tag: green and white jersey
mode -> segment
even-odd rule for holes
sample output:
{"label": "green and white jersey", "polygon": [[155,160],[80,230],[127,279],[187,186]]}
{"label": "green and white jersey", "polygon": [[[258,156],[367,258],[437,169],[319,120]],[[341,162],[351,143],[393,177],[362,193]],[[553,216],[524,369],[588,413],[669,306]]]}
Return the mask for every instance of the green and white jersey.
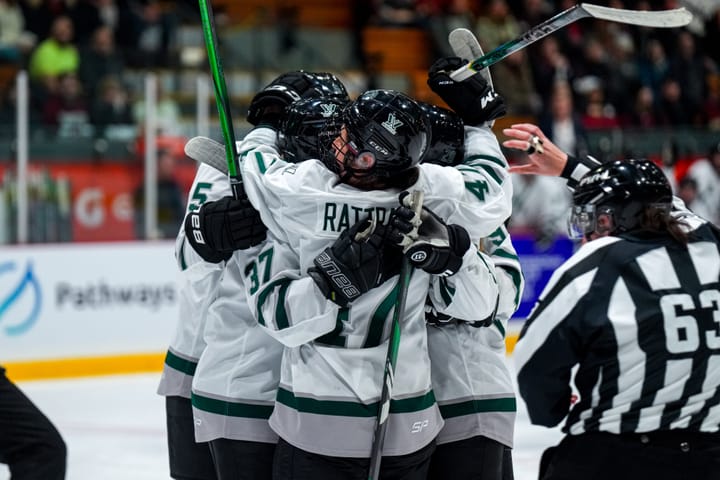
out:
{"label": "green and white jersey", "polygon": [[268,420],[272,412],[280,376],[280,365],[283,346],[267,334],[249,310],[245,294],[245,282],[251,291],[258,288],[265,275],[265,268],[268,260],[263,253],[266,249],[261,245],[247,250],[236,251],[227,263],[216,300],[212,304],[207,314],[204,339],[206,346],[199,360],[192,387],[192,399],[196,441],[203,442],[220,438],[267,443],[277,443],[277,436],[269,427]]}
{"label": "green and white jersey", "polygon": [[[274,148],[275,132],[260,127],[249,134],[242,146],[243,167],[246,192],[277,240],[269,245],[273,277],[248,298],[259,323],[286,346],[282,360],[280,385],[270,425],[283,439],[302,449],[323,455],[368,458],[379,401],[391,316],[398,293],[396,276],[356,300],[344,309],[325,299],[306,273],[314,258],[346,228],[369,215],[384,223],[398,202],[399,190],[362,191],[338,182],[338,177],[315,159],[292,165],[281,161]],[[432,390],[424,313],[425,299],[429,294],[440,311],[461,318],[490,314],[496,306],[498,291],[492,261],[470,248],[464,258],[462,273],[452,277],[431,276],[419,269],[413,272],[408,289],[387,431],[383,455],[405,455],[421,449],[436,437],[443,424]],[[473,239],[490,235],[510,213],[511,188],[505,161],[490,130],[474,128],[468,134],[468,147],[481,144],[494,155],[468,156],[468,162],[458,168],[420,165],[418,181],[408,190],[423,189],[426,205],[449,222],[465,226]],[[474,278],[470,281],[457,282],[456,278]]]}
{"label": "green and white jersey", "polygon": [[[500,227],[483,241],[481,250],[489,254],[495,265],[499,289],[499,304],[493,325],[486,327],[475,327],[468,323],[458,322],[438,327],[428,326],[428,337],[433,389],[445,424],[437,439],[438,444],[453,442],[477,436],[485,436],[512,448],[516,410],[516,402],[512,375],[506,355],[505,335],[508,321],[518,308],[524,285],[524,281],[519,261],[506,227]],[[467,320],[482,318],[474,317]]]}
{"label": "green and white jersey", "polygon": [[[207,310],[216,295],[224,265],[205,262],[186,240],[182,223],[176,241],[176,258],[180,271],[178,278],[179,316],[174,336],[168,348],[157,393],[164,396],[181,396],[190,399],[192,378],[195,372],[198,360],[205,347],[202,333],[204,328]],[[204,202],[218,200],[231,193],[227,176],[206,164],[200,164],[188,196],[186,214],[198,210]]]}

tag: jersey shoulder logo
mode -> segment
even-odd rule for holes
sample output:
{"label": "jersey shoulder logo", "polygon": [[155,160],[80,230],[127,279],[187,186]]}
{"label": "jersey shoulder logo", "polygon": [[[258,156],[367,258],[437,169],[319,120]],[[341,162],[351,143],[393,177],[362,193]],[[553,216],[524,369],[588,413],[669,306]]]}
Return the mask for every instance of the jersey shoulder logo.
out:
{"label": "jersey shoulder logo", "polygon": [[382,122],[382,126],[392,134],[395,135],[397,134],[397,128],[405,124],[403,122],[397,119],[393,113],[390,113],[386,121]]}

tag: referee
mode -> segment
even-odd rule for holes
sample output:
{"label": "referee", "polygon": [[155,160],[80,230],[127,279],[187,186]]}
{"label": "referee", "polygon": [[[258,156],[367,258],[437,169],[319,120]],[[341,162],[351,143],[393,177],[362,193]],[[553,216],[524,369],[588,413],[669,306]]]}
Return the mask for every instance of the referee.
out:
{"label": "referee", "polygon": [[[575,190],[571,224],[584,243],[566,263],[557,269],[523,327],[515,352],[519,389],[533,423],[552,427],[565,420],[565,438],[543,456],[540,478],[545,480],[574,479],[720,479],[720,235],[716,227],[672,203],[672,191],[661,170],[650,161],[627,160],[598,165],[583,176]],[[545,151],[552,155],[554,146],[544,143]]]}

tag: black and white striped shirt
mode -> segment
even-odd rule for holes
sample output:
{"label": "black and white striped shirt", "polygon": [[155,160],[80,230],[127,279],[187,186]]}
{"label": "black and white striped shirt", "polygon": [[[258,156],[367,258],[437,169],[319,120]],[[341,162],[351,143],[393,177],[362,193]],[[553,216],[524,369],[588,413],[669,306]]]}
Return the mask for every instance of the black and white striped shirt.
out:
{"label": "black and white striped shirt", "polygon": [[[568,415],[563,431],[572,435],[595,431],[617,433],[680,429],[717,433],[720,424],[720,237],[716,229],[696,216],[685,217],[692,231],[687,249],[667,237],[641,238],[629,235],[605,237],[585,244],[555,272],[525,324],[514,352],[517,367],[519,388],[533,423],[549,426],[557,425]],[[579,394],[579,401],[571,406],[572,390]],[[574,390],[569,382],[574,372]]]}

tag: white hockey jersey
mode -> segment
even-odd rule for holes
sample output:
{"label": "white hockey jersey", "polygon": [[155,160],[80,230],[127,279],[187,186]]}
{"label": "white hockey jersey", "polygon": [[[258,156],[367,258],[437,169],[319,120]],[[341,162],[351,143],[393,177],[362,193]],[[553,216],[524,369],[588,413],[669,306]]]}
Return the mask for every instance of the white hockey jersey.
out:
{"label": "white hockey jersey", "polygon": [[[283,354],[280,386],[270,424],[280,436],[301,449],[329,456],[368,457],[379,400],[392,311],[397,297],[397,278],[392,279],[357,299],[349,308],[342,309],[322,296],[312,280],[305,273],[317,254],[333,242],[342,230],[370,215],[382,222],[388,219],[391,209],[397,205],[399,191],[361,191],[336,181],[338,177],[314,159],[293,166],[282,162],[274,148],[275,132],[260,127],[249,134],[242,145],[244,181],[249,197],[278,241],[272,244],[272,271],[281,272],[249,296],[259,322],[288,347]],[[383,455],[403,455],[416,451],[431,442],[443,425],[431,386],[423,305],[431,283],[430,295],[439,310],[462,319],[491,313],[497,302],[497,286],[491,261],[470,248],[464,258],[463,275],[445,278],[433,277],[422,271],[414,270],[408,290],[406,308],[401,322],[402,334]],[[476,240],[492,233],[510,214],[511,187],[504,158],[490,130],[468,127],[466,163],[457,169],[421,164],[419,179],[409,190],[420,189],[425,193],[425,205],[449,222],[462,224]],[[474,277],[475,281],[456,282],[464,276]]]}
{"label": "white hockey jersey", "polygon": [[[190,399],[192,379],[195,372],[198,360],[205,347],[202,333],[204,329],[207,310],[216,295],[223,269],[223,264],[215,264],[204,261],[186,241],[182,223],[176,241],[176,257],[180,271],[178,279],[179,315],[175,333],[167,352],[157,393],[164,396],[181,396]],[[188,196],[186,215],[198,209],[207,201],[214,201],[231,194],[227,175],[203,163],[199,167]]]}
{"label": "white hockey jersey", "polygon": [[265,281],[267,259],[263,244],[247,250],[237,252],[228,260],[217,297],[208,310],[205,331],[205,348],[200,357],[192,386],[192,399],[196,441],[203,442],[219,438],[268,443],[277,443],[277,436],[269,427],[268,420],[272,412],[280,376],[280,365],[283,346],[269,335],[257,322],[248,308],[244,286],[247,281],[250,290],[258,287],[261,281]]}
{"label": "white hockey jersey", "polygon": [[524,285],[520,264],[506,227],[499,227],[495,232],[483,241],[482,250],[488,254],[495,264],[500,296],[497,312],[492,327],[474,327],[467,323],[460,322],[438,327],[428,326],[428,339],[433,388],[445,425],[436,440],[438,444],[453,442],[477,436],[488,437],[512,448],[516,410],[516,398],[513,379],[506,353],[505,336],[508,321],[518,308]]}

